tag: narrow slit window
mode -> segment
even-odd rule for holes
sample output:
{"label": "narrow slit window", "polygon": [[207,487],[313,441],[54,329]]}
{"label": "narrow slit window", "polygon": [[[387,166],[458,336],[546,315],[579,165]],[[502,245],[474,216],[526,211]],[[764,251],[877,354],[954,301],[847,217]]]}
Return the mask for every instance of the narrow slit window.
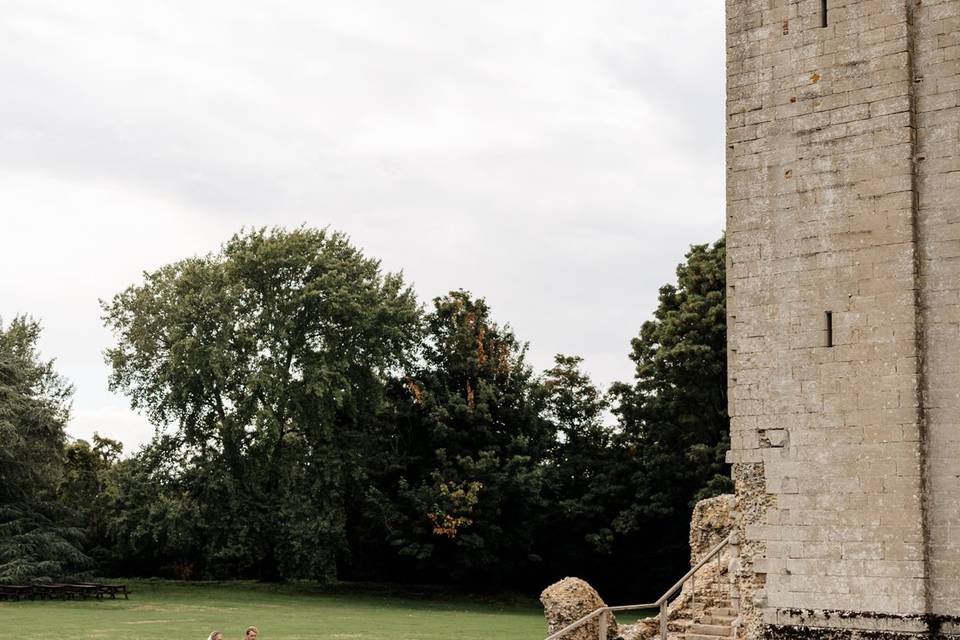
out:
{"label": "narrow slit window", "polygon": [[833,315],[831,311],[827,311],[825,315],[826,315],[826,347],[833,347]]}
{"label": "narrow slit window", "polygon": [[828,0],[821,0],[821,27],[828,27]]}

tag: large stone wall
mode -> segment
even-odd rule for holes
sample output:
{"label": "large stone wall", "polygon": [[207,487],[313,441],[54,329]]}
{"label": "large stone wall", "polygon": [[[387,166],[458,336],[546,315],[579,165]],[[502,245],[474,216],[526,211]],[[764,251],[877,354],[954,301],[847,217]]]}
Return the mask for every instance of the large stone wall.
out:
{"label": "large stone wall", "polygon": [[960,330],[960,193],[960,12],[958,0],[924,0],[914,8],[916,48],[914,82],[916,94],[918,229],[920,244],[924,338],[926,439],[927,470],[925,492],[929,529],[930,608],[933,614],[960,614]]}
{"label": "large stone wall", "polygon": [[[829,0],[828,26],[822,27],[821,0],[727,0],[728,62],[727,225],[731,452],[740,516],[740,563],[736,579],[745,637],[770,636],[795,627],[913,633],[936,616],[960,612],[960,230],[959,96],[960,92],[960,0]],[[951,620],[936,618],[939,629],[950,629]]]}

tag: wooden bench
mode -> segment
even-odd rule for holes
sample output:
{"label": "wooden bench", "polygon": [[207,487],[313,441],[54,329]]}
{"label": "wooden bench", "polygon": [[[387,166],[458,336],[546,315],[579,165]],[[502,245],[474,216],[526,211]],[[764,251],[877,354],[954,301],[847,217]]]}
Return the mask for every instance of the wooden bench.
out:
{"label": "wooden bench", "polygon": [[32,585],[34,599],[65,599],[66,597],[65,585],[56,583],[45,583],[43,584],[36,584]]}
{"label": "wooden bench", "polygon": [[116,599],[117,595],[123,595],[124,599],[128,599],[129,593],[130,593],[125,585],[119,585],[97,584],[98,590],[98,597],[104,597],[108,596],[112,599]]}
{"label": "wooden bench", "polygon": [[84,599],[94,597],[100,600],[105,598],[116,599],[119,595],[123,595],[124,599],[129,599],[130,592],[125,584],[118,585],[98,583],[41,583],[30,585],[0,585],[0,600],[26,600],[45,599],[49,600]]}
{"label": "wooden bench", "polygon": [[71,597],[86,599],[92,597],[99,599],[99,585],[92,583],[76,583],[74,584],[68,584],[64,585]]}
{"label": "wooden bench", "polygon": [[0,599],[5,600],[18,600],[33,599],[34,595],[32,586],[26,585],[0,585]]}

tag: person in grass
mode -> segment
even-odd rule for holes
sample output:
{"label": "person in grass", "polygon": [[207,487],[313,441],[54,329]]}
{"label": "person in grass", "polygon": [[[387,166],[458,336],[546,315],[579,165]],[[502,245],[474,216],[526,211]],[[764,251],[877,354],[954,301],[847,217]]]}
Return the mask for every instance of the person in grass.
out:
{"label": "person in grass", "polygon": [[258,629],[254,626],[249,626],[245,631],[244,640],[256,640],[259,633]]}
{"label": "person in grass", "polygon": [[212,631],[208,637],[208,640],[223,640],[223,633],[219,631]]}

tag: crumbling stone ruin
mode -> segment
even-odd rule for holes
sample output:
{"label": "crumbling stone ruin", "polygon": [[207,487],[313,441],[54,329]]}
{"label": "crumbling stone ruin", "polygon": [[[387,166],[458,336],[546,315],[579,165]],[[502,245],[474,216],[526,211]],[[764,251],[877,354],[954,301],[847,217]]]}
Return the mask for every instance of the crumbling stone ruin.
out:
{"label": "crumbling stone ruin", "polygon": [[[690,581],[686,582],[678,596],[668,606],[668,633],[675,638],[679,636],[687,640],[724,640],[732,635],[735,616],[731,601],[731,580],[730,567],[736,563],[736,544],[724,549],[715,559],[710,561],[699,570]],[[735,506],[735,497],[731,495],[723,495],[700,501],[695,505],[690,524],[689,541],[691,552],[690,566],[694,566],[708,553],[731,534],[734,528]],[[641,621],[626,631],[623,640],[650,640],[658,637],[660,632],[660,620],[658,615]]]}
{"label": "crumbling stone ruin", "polygon": [[[543,604],[549,635],[559,631],[588,614],[606,605],[595,589],[582,579],[567,577],[547,587],[541,594],[540,599]],[[564,640],[597,640],[599,632],[599,621],[593,620],[565,634]],[[615,618],[611,613],[608,625],[608,638],[616,638],[621,635]]]}
{"label": "crumbling stone ruin", "polygon": [[727,0],[727,243],[729,383],[732,473],[736,484],[738,552],[733,598],[739,614],[738,638],[960,638],[960,258],[960,0]]}
{"label": "crumbling stone ruin", "polygon": [[[701,568],[668,606],[668,631],[672,640],[729,640],[735,615],[730,603],[731,595],[730,565],[735,562],[735,547],[730,546]],[[577,578],[566,578],[546,588],[541,595],[550,634],[562,629],[571,623],[605,605],[598,593],[586,582]],[[735,500],[733,495],[725,495],[698,502],[694,509],[690,529],[691,566],[695,565],[711,550],[728,537],[734,528]],[[608,638],[626,640],[648,640],[658,637],[660,630],[659,616],[645,619],[634,625],[618,625],[612,617],[608,629]],[[564,640],[598,640],[598,623],[594,621],[565,634]]]}

